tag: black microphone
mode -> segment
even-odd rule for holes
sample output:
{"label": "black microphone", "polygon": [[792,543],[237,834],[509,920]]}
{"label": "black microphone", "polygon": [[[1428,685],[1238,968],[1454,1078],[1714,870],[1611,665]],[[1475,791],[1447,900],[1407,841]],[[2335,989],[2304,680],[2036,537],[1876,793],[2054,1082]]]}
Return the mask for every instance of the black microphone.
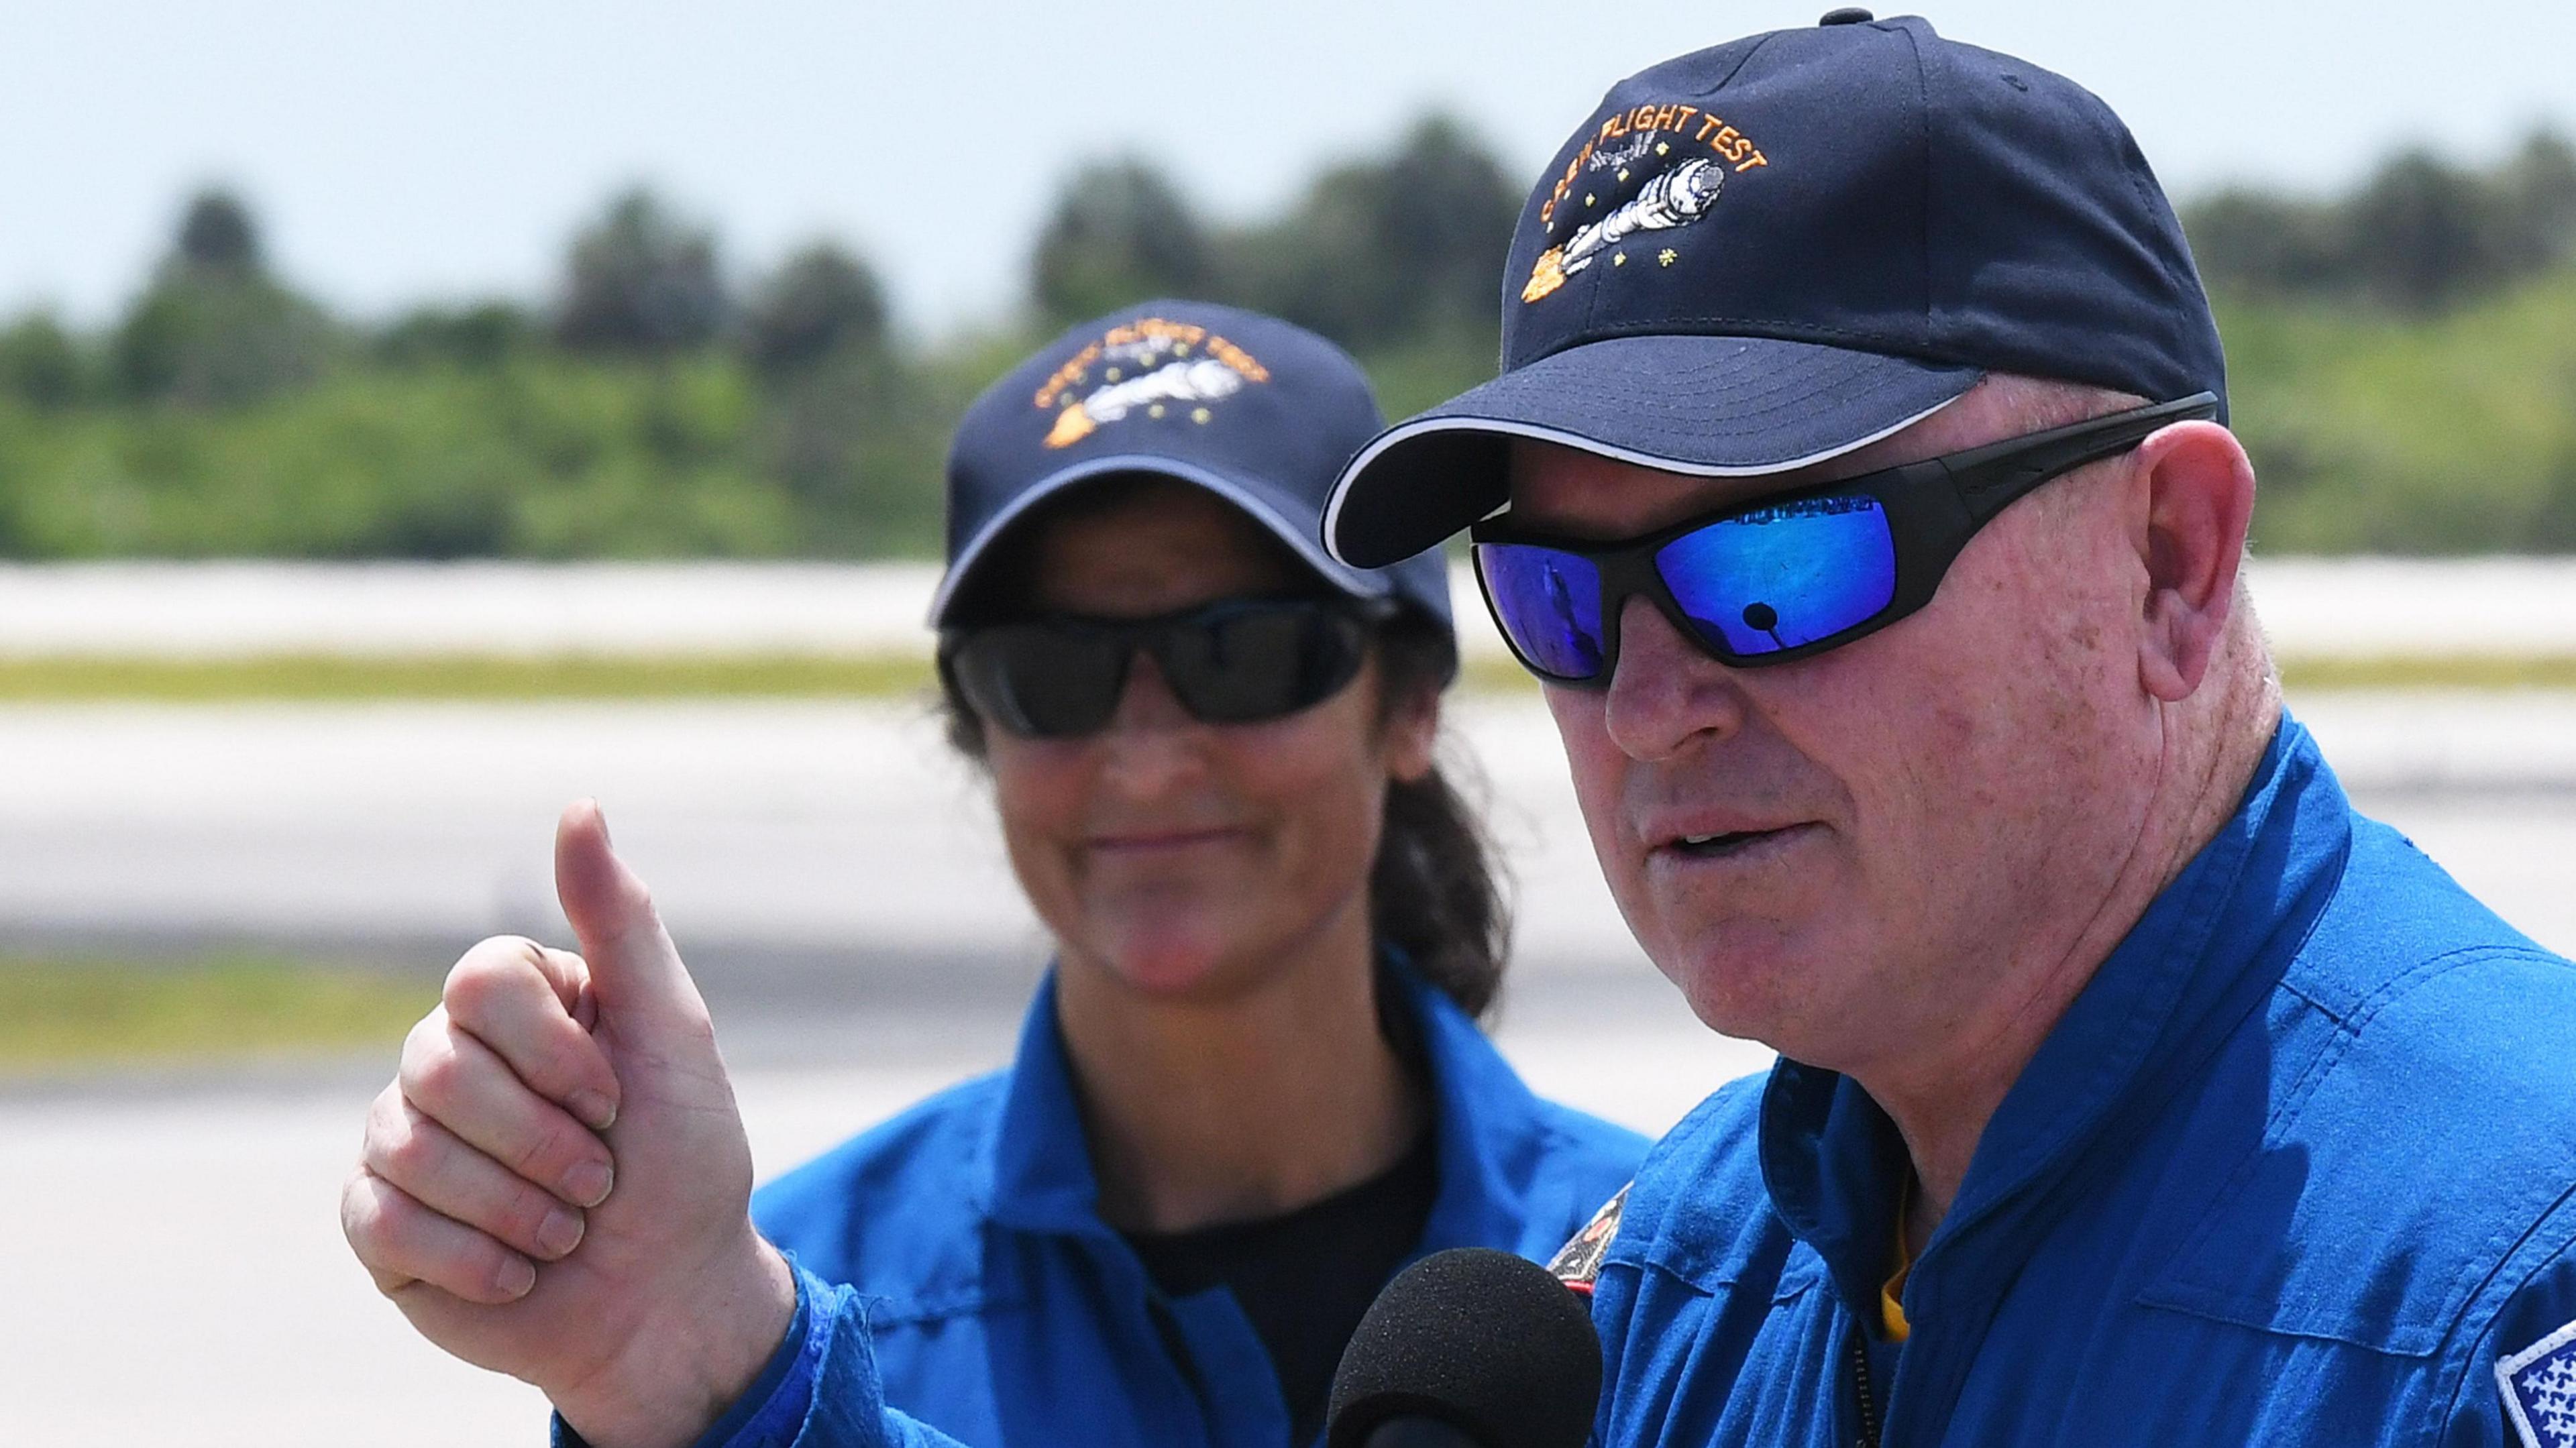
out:
{"label": "black microphone", "polygon": [[1585,1299],[1539,1265],[1509,1253],[1464,1247],[1432,1254],[1397,1275],[1368,1309],[1346,1349],[1333,1381],[1326,1448],[1584,1448],[1602,1389],[1602,1355]]}

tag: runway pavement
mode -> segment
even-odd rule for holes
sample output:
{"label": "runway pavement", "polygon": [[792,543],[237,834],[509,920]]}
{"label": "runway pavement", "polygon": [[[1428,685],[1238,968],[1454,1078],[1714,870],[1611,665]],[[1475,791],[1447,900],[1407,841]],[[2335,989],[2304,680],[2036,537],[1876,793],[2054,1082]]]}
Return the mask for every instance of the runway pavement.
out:
{"label": "runway pavement", "polygon": [[[545,877],[550,821],[568,796],[598,794],[710,988],[764,1171],[775,1170],[942,1083],[1002,1058],[1041,945],[1000,858],[977,781],[945,754],[917,706],[737,705],[271,708],[19,707],[0,721],[0,943],[117,941],[174,947],[220,937],[328,945],[435,972],[463,939],[504,927],[559,936]],[[0,1093],[0,1444],[425,1445],[537,1442],[543,1409],[527,1389],[452,1363],[419,1343],[345,1255],[334,1218],[336,1190],[384,1062],[311,1075]],[[1764,1053],[1702,1031],[1634,951],[1596,875],[1545,714],[1529,696],[1471,699],[1458,710],[1460,740],[1490,775],[1505,853],[1523,882],[1521,974],[1500,1035],[1537,1087],[1653,1131]],[[2422,693],[2295,699],[2364,806],[2397,823],[2508,917],[2557,949],[2576,948],[2576,696]]]}
{"label": "runway pavement", "polygon": [[[796,1001],[1000,971],[1013,991],[1043,947],[1004,863],[981,782],[943,747],[925,702],[243,706],[17,706],[0,718],[0,946],[60,940],[190,946],[221,938],[330,947],[434,970],[456,946],[496,930],[560,936],[548,871],[551,822],[564,802],[584,793],[602,800],[622,848],[655,886],[673,930],[717,987]],[[2576,693],[2322,694],[2293,700],[2363,804],[2408,829],[2520,925],[2561,948],[2576,946],[2576,901],[2562,864],[2576,857]],[[1625,970],[1641,962],[1597,876],[1550,723],[1534,694],[1471,697],[1454,708],[1456,757],[1487,778],[1495,831],[1520,888],[1520,960],[1533,970]]]}
{"label": "runway pavement", "polygon": [[[654,885],[674,932],[716,979],[751,971],[784,990],[815,969],[855,965],[889,979],[1031,963],[1043,946],[1005,864],[981,781],[943,746],[925,702],[869,704],[779,703],[478,706],[18,707],[0,715],[0,907],[0,939],[188,943],[224,938],[343,946],[371,956],[442,951],[499,929],[559,936],[549,872],[551,824],[564,802],[586,793],[602,800],[622,849]],[[1590,859],[1550,727],[1532,697],[1463,706],[1457,759],[1490,776],[1495,827],[1525,888],[1525,950],[1552,963],[1617,967],[1637,960]]]}

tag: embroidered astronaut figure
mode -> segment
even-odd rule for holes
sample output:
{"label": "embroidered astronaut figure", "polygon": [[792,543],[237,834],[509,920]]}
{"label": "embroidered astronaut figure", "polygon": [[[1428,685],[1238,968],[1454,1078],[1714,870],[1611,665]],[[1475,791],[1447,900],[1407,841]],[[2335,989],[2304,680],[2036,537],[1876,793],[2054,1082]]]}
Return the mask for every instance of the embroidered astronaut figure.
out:
{"label": "embroidered astronaut figure", "polygon": [[1524,303],[1535,302],[1557,290],[1568,277],[1589,267],[1601,254],[1637,233],[1672,229],[1692,223],[1708,212],[1724,186],[1726,171],[1707,158],[1693,158],[1648,181],[1634,198],[1598,221],[1579,228],[1564,243],[1541,254],[1521,295]]}
{"label": "embroidered astronaut figure", "polygon": [[1171,403],[1205,403],[1229,396],[1243,388],[1246,379],[1232,367],[1211,357],[1172,361],[1147,374],[1106,385],[1059,412],[1044,444],[1051,448],[1063,448],[1091,434],[1101,424],[1119,421],[1136,409]]}
{"label": "embroidered astronaut figure", "polygon": [[1656,143],[1657,132],[1647,131],[1635,136],[1624,146],[1596,150],[1585,164],[1586,172],[1595,172],[1617,168],[1622,170],[1645,159]]}
{"label": "embroidered astronaut figure", "polygon": [[2507,1413],[2526,1448],[2576,1448],[2576,1322],[2570,1322],[2524,1350],[2499,1360],[2495,1370]]}

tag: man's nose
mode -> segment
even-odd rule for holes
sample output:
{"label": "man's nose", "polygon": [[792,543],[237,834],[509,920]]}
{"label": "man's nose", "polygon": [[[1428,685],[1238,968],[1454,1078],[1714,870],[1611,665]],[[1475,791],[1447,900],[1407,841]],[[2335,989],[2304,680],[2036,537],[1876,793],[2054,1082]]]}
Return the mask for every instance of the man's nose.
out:
{"label": "man's nose", "polygon": [[1620,617],[1619,655],[1604,704],[1604,727],[1613,741],[1627,756],[1644,762],[1668,759],[1709,736],[1724,738],[1741,728],[1747,703],[1732,670],[1682,636],[1665,616],[1645,598],[1625,599]]}

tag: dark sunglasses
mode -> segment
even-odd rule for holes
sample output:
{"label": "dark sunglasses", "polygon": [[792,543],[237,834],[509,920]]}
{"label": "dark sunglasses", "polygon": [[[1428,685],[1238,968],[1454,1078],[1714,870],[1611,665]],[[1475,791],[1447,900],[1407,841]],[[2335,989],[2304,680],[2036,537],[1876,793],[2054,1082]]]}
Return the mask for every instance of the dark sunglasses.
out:
{"label": "dark sunglasses", "polygon": [[943,631],[939,665],[977,714],[1024,738],[1074,738],[1097,733],[1115,716],[1134,654],[1146,650],[1183,709],[1203,724],[1241,724],[1281,718],[1320,703],[1345,687],[1360,670],[1376,614],[1360,601],[1305,599],[1228,599],[1159,618],[1126,621],[1065,616]]}
{"label": "dark sunglasses", "polygon": [[1750,667],[1804,659],[1865,636],[1924,607],[1967,542],[2014,500],[2061,474],[2131,449],[2171,422],[2216,416],[2216,395],[2202,393],[1808,488],[1687,520],[1643,537],[1607,544],[1552,538],[1515,528],[1507,514],[1471,529],[1475,570],[1490,612],[1519,662],[1546,681],[1605,688],[1617,663],[1619,614],[1626,598],[1642,594],[1699,647],[1729,666]]}

